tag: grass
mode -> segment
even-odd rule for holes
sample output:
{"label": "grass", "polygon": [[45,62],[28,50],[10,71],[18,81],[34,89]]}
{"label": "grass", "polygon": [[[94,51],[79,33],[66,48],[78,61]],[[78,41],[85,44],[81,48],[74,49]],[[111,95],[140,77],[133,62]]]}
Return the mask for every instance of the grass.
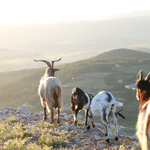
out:
{"label": "grass", "polygon": [[14,117],[10,117],[5,120],[1,121],[0,128],[0,147],[1,149],[5,149],[14,150],[14,149],[21,150],[29,150],[36,149],[38,150],[58,148],[65,148],[69,142],[69,141],[72,137],[71,134],[68,134],[67,131],[63,130],[60,131],[59,129],[52,129],[53,125],[51,125],[47,123],[41,124],[37,124],[36,126],[32,126],[24,125],[18,122],[18,120],[15,120]]}

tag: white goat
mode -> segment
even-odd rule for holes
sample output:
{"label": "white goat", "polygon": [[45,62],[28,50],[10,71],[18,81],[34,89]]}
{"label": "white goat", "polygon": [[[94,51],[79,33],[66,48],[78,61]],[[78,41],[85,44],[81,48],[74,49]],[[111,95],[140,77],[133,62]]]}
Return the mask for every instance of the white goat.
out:
{"label": "white goat", "polygon": [[116,111],[116,106],[120,107],[124,104],[116,101],[115,100],[112,94],[108,92],[104,91],[102,91],[98,93],[93,99],[91,103],[90,110],[90,117],[92,118],[93,114],[95,116],[101,116],[102,121],[106,129],[106,133],[105,133],[107,137],[106,141],[109,142],[110,138],[110,123],[112,120],[113,119],[115,126],[115,140],[118,141],[118,130],[117,119],[117,115],[119,115],[123,117],[124,119],[124,116],[120,114],[120,113]]}
{"label": "white goat", "polygon": [[44,76],[41,78],[38,90],[38,93],[40,97],[44,112],[44,116],[43,120],[46,120],[46,105],[49,112],[51,112],[51,122],[50,122],[51,124],[54,120],[53,108],[58,108],[58,116],[57,123],[59,123],[59,119],[60,111],[62,107],[63,102],[62,97],[62,89],[61,84],[58,78],[54,77],[55,70],[56,71],[60,70],[59,69],[55,69],[53,68],[54,64],[54,62],[62,60],[61,59],[60,57],[60,59],[52,61],[51,63],[45,60],[33,60],[36,61],[41,61],[47,64],[48,66],[48,67],[45,72]]}
{"label": "white goat", "polygon": [[150,150],[150,72],[144,80],[143,77],[143,72],[142,70],[137,74],[139,75],[139,79],[135,84],[131,85],[126,85],[125,87],[129,89],[136,89],[136,96],[137,98],[140,102],[138,118],[136,128],[136,134],[138,138],[142,148],[142,150]]}

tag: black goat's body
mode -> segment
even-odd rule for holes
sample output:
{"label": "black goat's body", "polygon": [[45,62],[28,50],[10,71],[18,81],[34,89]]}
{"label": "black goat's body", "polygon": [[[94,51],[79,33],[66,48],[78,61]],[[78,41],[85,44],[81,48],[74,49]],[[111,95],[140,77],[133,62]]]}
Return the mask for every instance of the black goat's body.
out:
{"label": "black goat's body", "polygon": [[150,150],[150,74],[147,75],[145,79],[143,79],[143,72],[142,70],[137,74],[139,75],[139,79],[135,84],[131,85],[126,85],[125,87],[129,89],[136,89],[136,96],[139,101],[140,101],[139,112],[137,121],[136,130],[136,134],[138,138],[142,148],[142,150]]}
{"label": "black goat's body", "polygon": [[71,111],[72,111],[74,115],[74,121],[76,126],[77,122],[77,116],[78,112],[82,110],[83,108],[85,111],[85,124],[87,127],[87,122],[88,112],[90,107],[91,101],[93,97],[93,95],[85,92],[81,89],[77,87],[77,88],[72,89],[71,100]]}

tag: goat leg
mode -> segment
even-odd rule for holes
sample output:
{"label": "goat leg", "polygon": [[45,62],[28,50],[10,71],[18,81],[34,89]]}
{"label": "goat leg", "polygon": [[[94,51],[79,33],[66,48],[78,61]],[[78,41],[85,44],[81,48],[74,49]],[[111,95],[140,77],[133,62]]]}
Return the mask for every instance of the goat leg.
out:
{"label": "goat leg", "polygon": [[87,126],[87,121],[88,113],[89,109],[86,109],[85,112],[85,126]]}
{"label": "goat leg", "polygon": [[53,109],[50,110],[51,114],[51,119],[50,123],[52,124],[54,122],[54,118]]}
{"label": "goat leg", "polygon": [[59,122],[60,112],[60,108],[58,106],[58,114],[57,123],[61,123]]}
{"label": "goat leg", "polygon": [[77,125],[77,115],[79,111],[79,108],[77,108],[74,113],[74,125]]}
{"label": "goat leg", "polygon": [[43,107],[44,115],[43,120],[45,121],[47,119],[46,114],[46,107],[47,106]]}

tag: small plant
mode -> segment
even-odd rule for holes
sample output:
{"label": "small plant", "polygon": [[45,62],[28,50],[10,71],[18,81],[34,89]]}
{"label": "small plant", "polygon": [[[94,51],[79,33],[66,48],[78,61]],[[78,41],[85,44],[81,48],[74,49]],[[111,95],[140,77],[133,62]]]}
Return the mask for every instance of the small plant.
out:
{"label": "small plant", "polygon": [[6,121],[9,123],[13,123],[18,121],[14,118],[16,117],[9,117],[9,119],[8,117]]}

